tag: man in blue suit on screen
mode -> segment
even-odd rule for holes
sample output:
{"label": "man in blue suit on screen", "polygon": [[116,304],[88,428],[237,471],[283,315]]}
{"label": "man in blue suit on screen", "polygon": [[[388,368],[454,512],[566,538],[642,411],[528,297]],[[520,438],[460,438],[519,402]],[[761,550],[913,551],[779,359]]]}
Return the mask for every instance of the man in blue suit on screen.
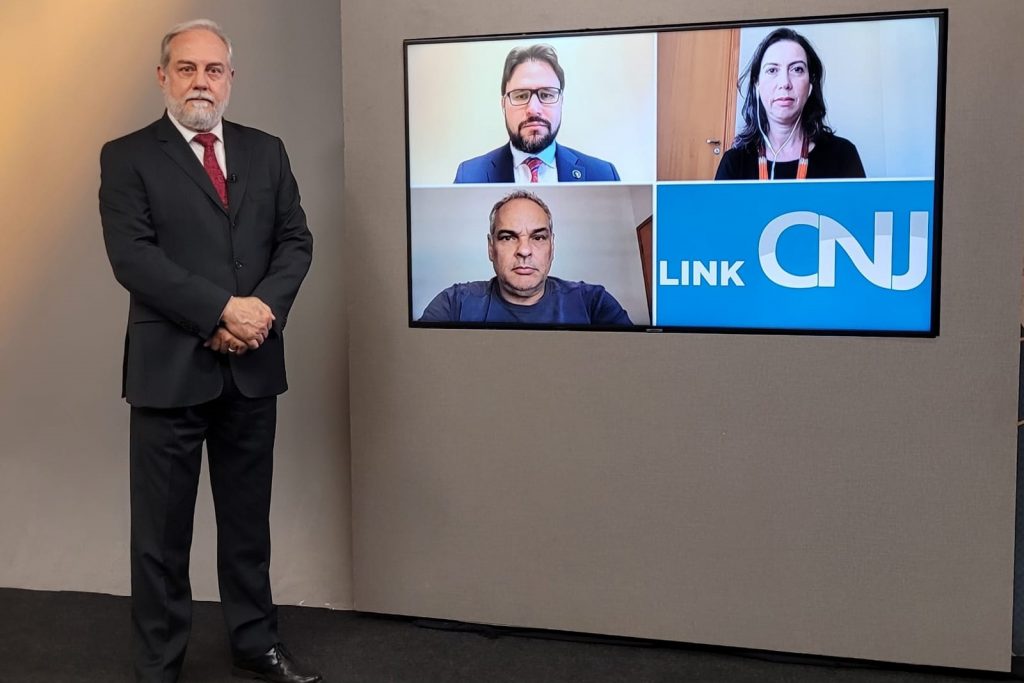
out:
{"label": "man in blue suit on screen", "polygon": [[487,242],[489,257],[496,275],[488,281],[457,283],[439,293],[427,306],[420,318],[421,322],[463,322],[509,324],[628,326],[632,324],[627,314],[618,302],[603,286],[584,282],[563,280],[549,275],[554,255],[554,236],[551,212],[545,203],[532,192],[517,190],[500,199],[490,212]]}
{"label": "man in blue suit on screen", "polygon": [[506,59],[501,84],[501,103],[510,143],[481,156],[462,162],[456,172],[454,183],[547,183],[621,180],[613,163],[589,156],[555,142],[560,126],[565,77],[554,48],[544,43],[511,49]]}

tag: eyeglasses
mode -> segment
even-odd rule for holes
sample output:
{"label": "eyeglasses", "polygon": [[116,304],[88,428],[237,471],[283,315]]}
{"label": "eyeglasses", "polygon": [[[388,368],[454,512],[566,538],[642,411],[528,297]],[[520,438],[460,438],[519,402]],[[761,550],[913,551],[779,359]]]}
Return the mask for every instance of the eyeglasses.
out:
{"label": "eyeglasses", "polygon": [[539,102],[544,105],[553,105],[560,101],[562,89],[553,87],[545,87],[534,89],[517,89],[511,90],[505,94],[512,106],[524,106],[530,101],[535,93]]}

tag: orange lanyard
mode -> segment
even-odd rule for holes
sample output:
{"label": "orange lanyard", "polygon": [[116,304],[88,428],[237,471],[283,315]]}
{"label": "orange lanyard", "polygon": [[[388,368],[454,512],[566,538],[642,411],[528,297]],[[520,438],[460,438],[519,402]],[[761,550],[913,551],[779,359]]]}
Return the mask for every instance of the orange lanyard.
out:
{"label": "orange lanyard", "polygon": [[[809,147],[808,139],[805,137],[802,144],[801,154],[796,174],[796,180],[802,180],[806,178],[809,164],[808,157]],[[758,174],[759,180],[764,181],[769,180],[768,165],[764,144],[759,147],[758,170]]]}

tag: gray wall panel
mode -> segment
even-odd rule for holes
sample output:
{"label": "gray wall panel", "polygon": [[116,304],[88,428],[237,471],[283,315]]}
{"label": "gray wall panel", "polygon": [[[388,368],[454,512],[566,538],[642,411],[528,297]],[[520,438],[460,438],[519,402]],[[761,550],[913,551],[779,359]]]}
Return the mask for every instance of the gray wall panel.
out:
{"label": "gray wall panel", "polygon": [[[44,0],[34,3],[6,3],[1,11],[4,36],[0,57],[5,64],[19,64],[2,96],[0,124],[8,132],[0,143],[0,203],[5,209],[4,246],[0,255],[0,427],[0,585],[25,588],[95,591],[126,595],[129,590],[128,533],[128,408],[118,396],[128,296],[114,280],[103,249],[98,210],[99,152],[103,142],[142,127],[162,115],[163,103],[155,76],[161,37],[176,22],[205,15],[221,23],[234,41],[236,75],[227,118],[272,132],[285,141],[316,242],[314,263],[292,313],[287,333],[290,391],[280,400],[272,520],[274,559],[271,571],[278,602],[351,607],[350,574],[346,293],[340,264],[342,163],[340,7],[336,0],[284,3],[268,0],[79,3],[71,0]],[[214,516],[205,474],[197,508],[192,576],[196,599],[217,599]]]}
{"label": "gray wall panel", "polygon": [[375,2],[345,0],[341,6],[344,62],[374,64],[344,71],[351,331],[355,605],[365,610],[948,666],[1007,669],[1010,653],[1016,383],[1022,154],[1018,145],[994,142],[1024,139],[1021,76],[1013,58],[1024,19],[1015,1],[951,2],[942,269],[942,335],[932,340],[865,338],[415,330],[406,327],[402,39],[409,38],[926,8],[930,3],[851,0],[814,4],[791,1],[648,2],[640,6],[572,0],[516,12],[471,2],[398,2],[383,14]]}

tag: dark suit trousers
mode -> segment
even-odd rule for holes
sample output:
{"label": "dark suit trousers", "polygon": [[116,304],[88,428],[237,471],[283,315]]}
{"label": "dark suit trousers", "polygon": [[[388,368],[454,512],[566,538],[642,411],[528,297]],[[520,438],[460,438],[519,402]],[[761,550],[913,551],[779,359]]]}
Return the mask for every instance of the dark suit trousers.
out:
{"label": "dark suit trousers", "polygon": [[196,406],[166,409],[132,407],[130,429],[132,615],[136,677],[142,681],[175,681],[182,666],[191,623],[191,593],[189,567],[195,503],[202,460],[202,444],[206,441],[217,528],[217,560],[220,596],[234,656],[239,659],[264,653],[277,642],[277,618],[269,581],[270,542],[269,515],[276,419],[276,397],[250,399],[240,395],[224,357],[224,390],[219,398]]}

